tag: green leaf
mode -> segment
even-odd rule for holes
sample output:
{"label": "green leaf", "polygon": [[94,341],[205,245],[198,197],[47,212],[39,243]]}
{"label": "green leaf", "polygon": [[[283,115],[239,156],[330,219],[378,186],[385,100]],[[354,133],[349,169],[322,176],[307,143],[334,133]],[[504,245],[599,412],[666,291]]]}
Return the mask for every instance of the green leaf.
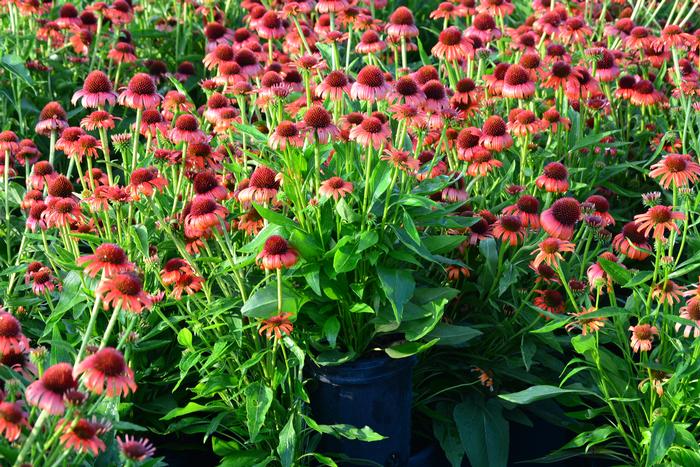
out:
{"label": "green leaf", "polygon": [[530,367],[531,367],[534,356],[536,354],[537,348],[536,344],[530,339],[526,339],[524,334],[521,339],[521,353],[523,362],[525,366],[526,371],[530,372]]}
{"label": "green leaf", "polygon": [[556,319],[552,320],[543,326],[539,328],[530,331],[528,332],[536,334],[541,333],[548,333],[555,330],[565,326],[569,321],[568,319]]}
{"label": "green leaf", "polygon": [[[257,318],[268,318],[277,314],[277,283],[272,283],[256,291],[244,304],[241,309],[242,315]],[[302,305],[308,301],[308,299],[298,294],[295,290],[290,288],[283,284],[282,289],[282,311],[295,314],[298,312]]]}
{"label": "green leaf", "polygon": [[574,348],[578,353],[583,354],[590,351],[594,349],[596,345],[596,341],[595,337],[591,333],[586,335],[579,335],[572,338],[571,341]]}
{"label": "green leaf", "polygon": [[245,390],[246,408],[246,419],[251,443],[254,443],[265,421],[266,415],[272,403],[273,397],[273,390],[261,382],[257,381],[249,385]]}
{"label": "green leaf", "polygon": [[357,440],[365,442],[372,442],[386,439],[386,437],[376,432],[367,426],[360,428],[346,424],[321,425],[316,422],[308,416],[302,415],[303,418],[309,428],[320,433],[330,435],[339,439],[343,438],[353,440]]}
{"label": "green leaf", "polygon": [[452,251],[466,240],[468,238],[463,235],[433,235],[423,237],[423,243],[430,252],[434,254],[439,254],[448,253]]}
{"label": "green leaf", "polygon": [[260,205],[254,202],[253,205],[260,216],[267,220],[272,224],[278,225],[286,228],[291,231],[294,230],[301,230],[301,227],[295,222],[284,215]]}
{"label": "green leaf", "polygon": [[600,257],[602,258],[598,258],[598,262],[603,269],[612,279],[615,283],[622,284],[627,284],[633,277],[631,272],[619,263],[613,261]]}
{"label": "green leaf", "polygon": [[340,322],[334,315],[325,321],[323,327],[323,332],[331,348],[336,348],[336,343],[337,337],[340,330]]}
{"label": "green leaf", "polygon": [[491,399],[485,404],[476,397],[471,397],[455,407],[453,414],[460,438],[467,454],[470,464],[474,467],[503,467],[507,465],[509,446],[509,428],[508,423],[502,414],[502,407],[495,399]]}
{"label": "green leaf", "polygon": [[359,242],[357,238],[353,236],[345,236],[336,244],[333,260],[333,265],[335,272],[340,273],[348,272],[354,270],[362,256],[358,254],[358,248]]}
{"label": "green leaf", "polygon": [[139,248],[140,252],[144,258],[149,258],[149,248],[148,233],[146,227],[143,225],[133,225],[131,232],[136,244]]}
{"label": "green leaf", "polygon": [[415,289],[415,281],[411,271],[403,269],[393,269],[378,265],[377,269],[379,277],[383,290],[393,309],[396,320],[400,322],[402,318],[404,306],[411,298]]}
{"label": "green leaf", "polygon": [[287,422],[280,432],[279,437],[279,443],[277,449],[277,453],[279,454],[282,467],[290,467],[294,464],[295,458],[295,449],[296,435],[294,425],[294,412],[292,412]]}
{"label": "green leaf", "polygon": [[559,396],[559,395],[575,393],[584,393],[585,391],[570,389],[565,389],[554,386],[544,385],[539,385],[537,386],[533,386],[525,390],[514,393],[506,394],[500,394],[499,397],[509,402],[520,405],[525,405],[534,402]]}
{"label": "green leaf", "polygon": [[353,313],[367,313],[371,314],[375,313],[374,309],[370,306],[364,303],[356,303],[351,306],[350,311]]}
{"label": "green leaf", "polygon": [[22,58],[14,54],[8,54],[1,57],[0,60],[0,67],[6,69],[10,74],[14,75],[24,82],[27,86],[33,87],[35,83],[26,67]]}
{"label": "green leaf", "polygon": [[700,455],[696,452],[689,449],[681,448],[674,446],[668,451],[668,455],[672,461],[679,465],[683,467],[700,467]]}
{"label": "green leaf", "polygon": [[443,323],[439,323],[432,332],[428,333],[428,338],[440,338],[439,345],[442,346],[460,346],[481,335],[482,332],[473,328],[466,326]]}
{"label": "green leaf", "polygon": [[407,342],[389,347],[385,349],[386,354],[395,359],[404,358],[417,354],[428,349],[436,344],[441,339],[436,338],[426,343],[414,342]]}
{"label": "green leaf", "polygon": [[212,406],[206,406],[193,402],[189,402],[185,407],[173,409],[160,419],[163,420],[170,420],[174,418],[178,417],[192,413],[204,411],[208,411],[219,410]]}
{"label": "green leaf", "polygon": [[659,417],[654,422],[651,428],[651,438],[649,444],[649,450],[646,465],[649,466],[661,462],[674,441],[676,433],[674,423],[663,417]]}

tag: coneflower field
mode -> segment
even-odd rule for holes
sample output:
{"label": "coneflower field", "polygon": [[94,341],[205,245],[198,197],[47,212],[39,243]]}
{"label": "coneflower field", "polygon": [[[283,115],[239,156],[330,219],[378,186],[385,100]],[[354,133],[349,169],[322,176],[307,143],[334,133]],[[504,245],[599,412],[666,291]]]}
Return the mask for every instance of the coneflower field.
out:
{"label": "coneflower field", "polygon": [[0,0],[0,466],[79,466],[384,466],[388,467],[633,466],[700,467],[700,0],[150,0]]}

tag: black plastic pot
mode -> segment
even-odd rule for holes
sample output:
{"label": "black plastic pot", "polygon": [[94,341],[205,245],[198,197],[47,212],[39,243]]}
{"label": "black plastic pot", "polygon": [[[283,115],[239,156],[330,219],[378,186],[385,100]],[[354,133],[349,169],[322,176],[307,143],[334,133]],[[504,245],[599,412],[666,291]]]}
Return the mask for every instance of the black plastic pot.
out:
{"label": "black plastic pot", "polygon": [[340,454],[351,461],[341,461],[341,465],[365,465],[369,463],[389,467],[407,467],[410,454],[412,386],[412,368],[416,363],[416,358],[394,359],[382,355],[337,366],[320,367],[312,365],[310,369],[315,382],[310,389],[311,409],[314,420],[322,424],[348,424],[358,427],[368,426],[387,438],[381,441],[367,442],[323,436],[317,450],[322,453]]}

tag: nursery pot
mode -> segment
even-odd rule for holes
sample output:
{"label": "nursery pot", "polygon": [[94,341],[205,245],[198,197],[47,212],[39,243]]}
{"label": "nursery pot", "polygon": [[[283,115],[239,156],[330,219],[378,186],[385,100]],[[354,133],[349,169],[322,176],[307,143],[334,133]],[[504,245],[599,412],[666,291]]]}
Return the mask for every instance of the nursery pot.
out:
{"label": "nursery pot", "polygon": [[309,365],[314,383],[311,388],[310,397],[313,418],[320,424],[348,424],[359,428],[367,426],[387,438],[381,441],[367,442],[323,435],[317,451],[330,454],[340,454],[351,460],[340,462],[340,465],[378,465],[390,467],[407,466],[410,454],[412,387],[412,368],[415,364],[416,358],[393,359],[383,355],[334,366],[323,366]]}

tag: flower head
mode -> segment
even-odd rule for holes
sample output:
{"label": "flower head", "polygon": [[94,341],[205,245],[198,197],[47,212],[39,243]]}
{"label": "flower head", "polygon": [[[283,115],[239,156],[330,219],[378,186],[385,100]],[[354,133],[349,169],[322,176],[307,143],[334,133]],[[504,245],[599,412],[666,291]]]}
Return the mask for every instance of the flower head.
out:
{"label": "flower head", "polygon": [[658,331],[656,327],[648,324],[639,324],[628,328],[632,332],[630,344],[634,352],[636,353],[640,351],[647,352],[651,350],[655,334],[658,335]]}
{"label": "flower head", "polygon": [[283,335],[290,335],[293,330],[293,325],[289,319],[294,314],[290,313],[280,313],[282,314],[263,320],[261,323],[258,331],[259,335],[265,334],[267,339],[272,339],[273,337],[278,340],[282,338]]}
{"label": "flower head", "polygon": [[256,258],[262,268],[267,270],[276,269],[289,268],[295,265],[298,259],[298,255],[295,249],[290,246],[286,239],[278,235],[271,235],[265,242],[263,248]]}
{"label": "flower head", "polygon": [[89,356],[77,365],[75,369],[75,375],[83,375],[82,378],[83,383],[88,390],[98,395],[105,393],[107,397],[117,397],[124,396],[136,390],[133,373],[128,367],[121,353],[117,350],[110,347],[106,347]]}
{"label": "flower head", "polygon": [[44,373],[40,379],[30,384],[27,388],[25,394],[26,400],[28,404],[38,407],[54,415],[61,415],[65,410],[65,405],[63,397],[66,392],[78,386],[73,377],[73,367],[67,363],[58,363],[48,368]]}

